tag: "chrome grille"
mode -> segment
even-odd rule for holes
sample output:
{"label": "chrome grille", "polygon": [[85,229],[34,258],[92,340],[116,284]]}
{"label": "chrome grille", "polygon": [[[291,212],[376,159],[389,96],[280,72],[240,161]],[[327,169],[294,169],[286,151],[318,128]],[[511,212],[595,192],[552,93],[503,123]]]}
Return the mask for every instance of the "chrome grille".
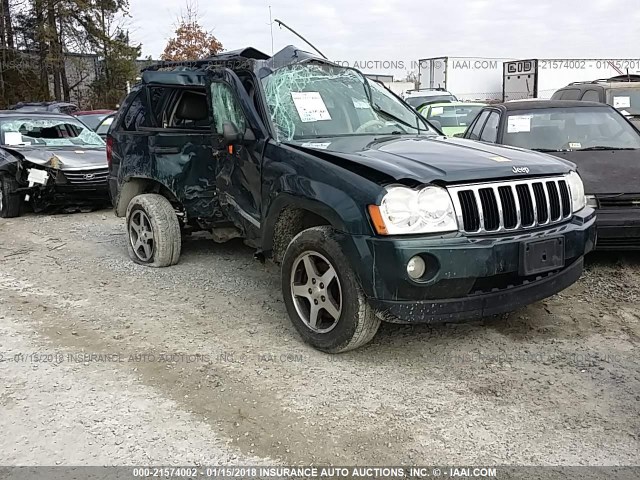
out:
{"label": "chrome grille", "polygon": [[553,177],[528,180],[506,181],[448,187],[454,206],[461,231],[470,234],[494,233],[509,232],[556,224],[571,218],[572,212],[569,188],[564,177]]}
{"label": "chrome grille", "polygon": [[67,180],[68,184],[82,186],[99,186],[107,183],[108,169],[103,169],[87,170],[61,171]]}

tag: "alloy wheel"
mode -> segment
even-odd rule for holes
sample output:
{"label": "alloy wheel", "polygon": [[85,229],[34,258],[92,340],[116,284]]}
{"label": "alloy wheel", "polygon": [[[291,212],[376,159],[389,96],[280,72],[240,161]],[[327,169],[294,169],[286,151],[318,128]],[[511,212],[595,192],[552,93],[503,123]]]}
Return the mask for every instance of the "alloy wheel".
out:
{"label": "alloy wheel", "polygon": [[142,210],[137,210],[131,215],[129,227],[129,238],[135,254],[141,261],[146,262],[150,261],[152,259],[154,251],[154,235],[151,223],[146,213]]}
{"label": "alloy wheel", "polygon": [[301,254],[293,263],[290,286],[294,305],[299,317],[308,328],[317,333],[326,333],[334,329],[340,318],[343,303],[341,286],[336,270],[326,257],[316,252],[308,251]]}

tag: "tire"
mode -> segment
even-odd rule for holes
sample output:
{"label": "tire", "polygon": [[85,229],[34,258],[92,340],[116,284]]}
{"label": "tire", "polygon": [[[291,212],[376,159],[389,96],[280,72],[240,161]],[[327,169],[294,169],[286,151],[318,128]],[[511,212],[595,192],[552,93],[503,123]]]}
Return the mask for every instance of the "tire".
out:
{"label": "tire", "polygon": [[[284,301],[291,321],[305,342],[317,349],[329,353],[339,353],[358,348],[372,340],[380,325],[380,320],[366,300],[355,273],[335,237],[335,231],[330,227],[322,226],[307,229],[295,236],[288,246],[283,257],[281,275]],[[316,322],[311,321],[314,316],[312,306],[313,301],[317,306]],[[332,279],[326,286],[323,280]],[[312,268],[312,274],[308,275],[309,268]],[[308,259],[314,266],[309,267]],[[300,294],[294,296],[294,290]]]}
{"label": "tire", "polygon": [[170,202],[163,195],[153,194],[142,194],[133,198],[128,205],[126,215],[127,237],[127,244],[129,255],[134,262],[146,266],[159,268],[174,265],[178,263],[181,251],[181,234],[179,222],[174,209]]}
{"label": "tire", "polygon": [[22,196],[14,193],[19,187],[17,180],[13,176],[7,175],[0,175],[0,218],[14,218],[20,216],[23,201],[22,200]]}

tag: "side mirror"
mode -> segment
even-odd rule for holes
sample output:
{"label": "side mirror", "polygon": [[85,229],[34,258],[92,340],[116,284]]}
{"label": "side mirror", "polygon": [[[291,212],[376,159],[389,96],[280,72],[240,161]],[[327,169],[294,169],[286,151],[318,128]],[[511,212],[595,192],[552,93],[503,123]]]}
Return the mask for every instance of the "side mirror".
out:
{"label": "side mirror", "polygon": [[434,126],[439,130],[442,131],[442,127],[440,122],[436,120],[429,120],[429,124],[430,123]]}
{"label": "side mirror", "polygon": [[256,139],[254,132],[249,128],[247,127],[244,133],[239,132],[238,128],[234,123],[230,122],[225,122],[223,125],[223,142],[225,145],[229,145],[241,143],[249,143],[255,141]]}

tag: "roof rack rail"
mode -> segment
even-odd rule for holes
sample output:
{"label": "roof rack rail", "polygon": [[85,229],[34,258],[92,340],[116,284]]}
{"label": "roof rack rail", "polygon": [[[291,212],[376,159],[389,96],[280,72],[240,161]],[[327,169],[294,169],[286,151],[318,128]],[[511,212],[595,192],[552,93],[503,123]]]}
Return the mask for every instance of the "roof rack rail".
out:
{"label": "roof rack rail", "polygon": [[407,93],[425,91],[446,91],[446,89],[441,87],[431,87],[429,88],[425,88],[411,89],[406,91]]}
{"label": "roof rack rail", "polygon": [[624,82],[640,82],[640,74],[623,74],[612,77],[592,80],[590,81],[578,81],[572,82],[568,85],[573,85],[596,84],[601,83]]}

